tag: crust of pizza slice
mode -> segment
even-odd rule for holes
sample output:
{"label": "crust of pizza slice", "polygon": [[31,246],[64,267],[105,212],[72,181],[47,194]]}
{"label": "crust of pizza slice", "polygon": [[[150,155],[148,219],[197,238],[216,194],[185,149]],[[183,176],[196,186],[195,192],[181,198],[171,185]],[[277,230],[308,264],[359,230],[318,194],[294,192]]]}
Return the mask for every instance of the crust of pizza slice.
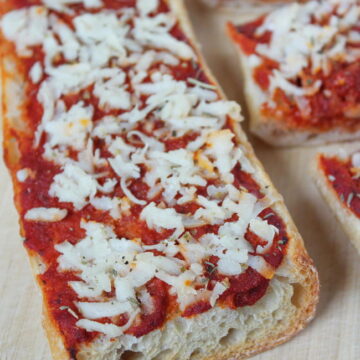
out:
{"label": "crust of pizza slice", "polygon": [[[112,342],[104,336],[83,347],[75,354],[65,348],[59,328],[51,315],[44,299],[44,324],[54,360],[102,360],[129,359],[160,360],[185,359],[207,359],[212,360],[243,359],[285,342],[305,327],[314,316],[319,294],[319,282],[317,272],[305,249],[303,241],[282,199],[273,186],[268,176],[257,159],[244,133],[238,125],[234,125],[239,142],[248,150],[250,163],[256,168],[255,178],[262,184],[267,184],[276,200],[274,208],[284,221],[289,239],[287,253],[282,264],[271,281],[267,294],[254,305],[234,310],[217,307],[193,318],[176,318],[167,322],[163,328],[152,332],[138,339],[136,344],[128,334]],[[5,44],[1,46],[4,55],[1,66],[3,74],[2,88],[3,98],[5,160],[10,169],[18,169],[19,151],[19,140],[24,132],[28,131],[22,120],[22,109],[27,100],[24,94],[23,84],[25,75],[17,59],[8,55]],[[179,20],[183,30],[197,50],[196,43],[182,0],[169,0],[170,7]],[[43,267],[38,256],[29,252],[34,277],[41,273]],[[11,173],[14,186],[16,207],[21,211],[18,182],[15,172]],[[199,51],[198,52],[201,63],[207,75],[215,81]]]}
{"label": "crust of pizza slice", "polygon": [[[320,165],[320,157],[324,154],[318,154],[316,158],[311,167],[313,178],[323,197],[326,202],[335,215],[336,217],[343,227],[344,230],[350,239],[352,243],[359,252],[360,254],[360,221],[358,217],[346,206],[346,202],[341,202],[336,192],[329,181],[328,176],[324,172]],[[341,153],[331,153],[331,155],[338,155],[344,158],[344,151]]]}

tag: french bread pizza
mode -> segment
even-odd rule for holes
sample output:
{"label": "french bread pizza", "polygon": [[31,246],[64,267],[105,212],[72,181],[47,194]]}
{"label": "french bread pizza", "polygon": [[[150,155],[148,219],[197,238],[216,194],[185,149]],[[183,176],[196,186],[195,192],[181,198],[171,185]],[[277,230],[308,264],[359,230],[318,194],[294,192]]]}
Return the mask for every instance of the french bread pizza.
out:
{"label": "french bread pizza", "polygon": [[292,3],[278,8],[250,23],[244,24],[228,24],[228,32],[236,47],[240,56],[245,84],[245,95],[250,117],[250,127],[252,132],[268,143],[277,146],[308,145],[358,139],[360,134],[360,111],[359,107],[360,95],[359,85],[360,81],[360,5],[358,0],[316,0],[303,3]]}
{"label": "french bread pizza", "polygon": [[360,152],[347,152],[342,149],[334,153],[321,153],[317,155],[316,161],[313,172],[315,182],[324,198],[336,216],[356,248],[360,253]]}
{"label": "french bread pizza", "polygon": [[1,3],[2,95],[5,161],[11,173],[22,235],[43,299],[44,325],[54,359],[99,360],[242,359],[282,343],[304,328],[314,315],[319,289],[317,273],[283,201],[260,164],[240,127],[241,118],[239,105],[226,99],[198,50],[181,0],[8,0]]}

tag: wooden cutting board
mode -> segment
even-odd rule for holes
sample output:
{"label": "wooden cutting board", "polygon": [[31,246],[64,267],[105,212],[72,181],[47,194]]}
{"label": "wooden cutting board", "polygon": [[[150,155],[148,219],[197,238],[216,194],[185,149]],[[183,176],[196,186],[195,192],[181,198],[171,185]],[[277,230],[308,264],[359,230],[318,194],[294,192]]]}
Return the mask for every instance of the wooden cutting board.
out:
{"label": "wooden cutting board", "polygon": [[[313,157],[320,148],[296,149],[275,149],[267,146],[255,139],[251,139],[257,153],[278,189],[282,193],[319,271],[321,283],[321,297],[316,318],[302,333],[289,342],[277,348],[257,356],[254,360],[336,360],[360,360],[360,258],[350,243],[333,215],[328,209],[314,186],[309,174],[309,167]],[[30,273],[30,268],[18,234],[17,215],[13,206],[10,180],[3,163],[0,160],[0,360],[50,360],[50,354],[41,325],[41,308],[40,299]],[[224,35],[224,23],[231,18],[235,20],[244,19],[246,15],[207,10],[194,0],[188,0],[188,6],[196,32],[210,66],[229,97],[241,102],[242,83],[239,72],[237,58],[231,45]],[[360,148],[360,143],[350,145],[351,148]]]}

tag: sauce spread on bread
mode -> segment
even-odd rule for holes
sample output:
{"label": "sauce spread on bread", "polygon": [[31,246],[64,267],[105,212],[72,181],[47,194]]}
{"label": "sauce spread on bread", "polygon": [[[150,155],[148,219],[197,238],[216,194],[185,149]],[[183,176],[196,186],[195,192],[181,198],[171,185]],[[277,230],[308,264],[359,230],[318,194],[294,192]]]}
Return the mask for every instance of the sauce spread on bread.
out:
{"label": "sauce spread on bread", "polygon": [[10,10],[2,19],[3,36],[13,45],[9,50],[26,76],[24,87],[26,100],[21,110],[21,119],[28,131],[13,133],[19,144],[20,158],[18,165],[9,164],[15,185],[16,201],[21,217],[22,231],[28,251],[40,258],[42,266],[38,276],[47,309],[71,352],[100,336],[112,338],[129,335],[140,337],[162,327],[169,320],[177,316],[192,317],[218,306],[234,309],[255,304],[266,293],[269,283],[286,252],[288,239],[285,224],[275,210],[278,199],[269,186],[256,176],[257,167],[249,159],[251,152],[236,139],[234,130],[241,119],[239,105],[223,100],[216,87],[206,75],[191,44],[179,26],[174,14],[165,1],[155,0],[121,1],[109,0],[65,1],[27,1],[14,0],[6,2]]}
{"label": "sauce spread on bread", "polygon": [[[328,131],[337,126],[348,131],[359,130],[360,108],[360,4],[354,0],[346,1],[332,0],[330,1],[311,1],[304,4],[291,4],[278,9],[252,22],[237,26],[229,23],[228,30],[230,36],[240,47],[252,72],[255,90],[253,96],[262,96],[263,100],[260,112],[266,118],[276,120],[291,128],[305,130]],[[257,94],[258,90],[263,95]]]}
{"label": "sauce spread on bread", "polygon": [[360,153],[358,152],[353,154],[350,158],[345,159],[338,156],[331,156],[321,155],[319,159],[319,166],[326,176],[328,183],[337,195],[343,206],[347,207],[349,209],[358,217],[360,217]]}

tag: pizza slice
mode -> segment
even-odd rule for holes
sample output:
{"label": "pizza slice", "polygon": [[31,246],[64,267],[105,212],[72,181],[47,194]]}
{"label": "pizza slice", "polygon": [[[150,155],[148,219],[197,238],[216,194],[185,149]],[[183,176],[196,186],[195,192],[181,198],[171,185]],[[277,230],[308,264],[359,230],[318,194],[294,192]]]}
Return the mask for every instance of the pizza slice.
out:
{"label": "pizza slice", "polygon": [[228,24],[228,33],[239,51],[245,84],[245,94],[250,115],[251,131],[270,144],[278,146],[312,144],[357,139],[360,134],[360,87],[360,6],[357,0],[318,0],[302,4],[296,3],[284,6],[269,13],[250,23],[238,25]]}
{"label": "pizza slice", "polygon": [[360,152],[347,153],[343,149],[334,154],[318,154],[316,164],[314,176],[317,185],[328,204],[337,217],[339,221],[343,226],[345,231],[348,235],[356,248],[360,253]]}
{"label": "pizza slice", "polygon": [[239,105],[226,99],[205,64],[197,48],[181,1],[175,0],[46,0],[26,1],[10,0],[1,3],[3,98],[5,159],[14,183],[15,201],[20,217],[21,234],[43,297],[45,327],[54,359],[98,360],[123,359],[219,359],[242,358],[284,342],[304,327],[313,316],[318,297],[317,273],[281,198],[256,158],[239,124],[241,118]]}

